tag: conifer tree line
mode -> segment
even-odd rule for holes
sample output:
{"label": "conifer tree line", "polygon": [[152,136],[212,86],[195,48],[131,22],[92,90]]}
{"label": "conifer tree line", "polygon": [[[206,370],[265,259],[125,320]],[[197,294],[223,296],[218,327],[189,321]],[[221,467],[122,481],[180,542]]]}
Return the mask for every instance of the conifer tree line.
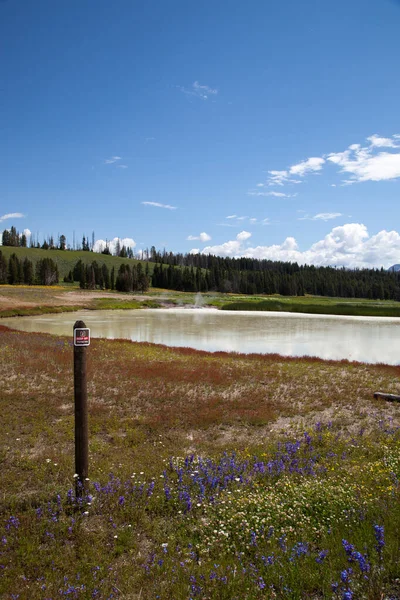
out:
{"label": "conifer tree line", "polygon": [[[57,236],[56,242],[53,235],[47,237],[41,245],[33,233],[30,237],[29,247],[32,248],[48,250],[80,250],[90,252],[94,252],[95,239],[95,235],[93,231],[91,242],[88,236],[83,235],[81,244],[73,242],[73,246],[68,245],[66,236],[62,234]],[[4,229],[2,235],[2,246],[27,247],[27,237],[25,233],[20,234],[14,226],[9,229]],[[117,240],[114,255],[124,258],[134,258],[133,249],[120,244],[119,240]],[[107,255],[112,255],[107,242],[105,247],[101,253]]]}
{"label": "conifer tree line", "polygon": [[[351,269],[331,267],[320,267],[280,261],[262,260],[250,258],[226,258],[202,254],[185,254],[159,251],[154,246],[141,252],[141,259],[146,265],[128,263],[120,266],[116,274],[114,267],[110,271],[106,265],[99,265],[95,260],[86,266],[80,259],[65,278],[65,282],[79,282],[82,289],[114,289],[127,292],[147,290],[149,286],[188,292],[206,292],[211,291],[246,294],[278,294],[286,296],[302,296],[306,294],[333,297],[400,300],[400,272],[387,271],[383,269]],[[19,283],[49,285],[58,282],[58,272],[56,263],[49,259],[41,259],[34,268],[29,259],[19,260],[15,254],[7,261],[3,255],[0,259],[0,283]],[[18,232],[15,227],[3,231],[2,240],[4,246],[27,246],[26,236]],[[52,235],[40,246],[31,235],[30,246],[36,248],[69,250],[65,236],[61,234],[55,244]],[[117,243],[114,254],[127,259],[133,258],[133,250]],[[93,231],[91,244],[88,237],[83,236],[81,249],[88,252],[93,250],[95,236]],[[110,250],[107,244],[101,254],[110,255]],[[153,273],[149,272],[149,262],[155,263]]]}
{"label": "conifer tree line", "polygon": [[121,264],[116,275],[114,266],[110,271],[106,264],[100,265],[95,261],[85,265],[80,259],[64,279],[65,282],[79,282],[81,289],[108,289],[126,292],[131,292],[135,291],[146,292],[149,287],[151,279],[149,273],[149,267],[147,263],[144,270],[140,263],[131,265],[127,264]]}
{"label": "conifer tree line", "polygon": [[302,296],[306,294],[336,297],[400,300],[400,272],[387,271],[383,269],[350,269],[330,267],[318,267],[311,265],[299,265],[295,263],[247,258],[224,258],[211,255],[197,254],[176,254],[164,252],[157,252],[153,246],[148,258],[156,263],[152,278],[152,286],[185,291],[203,292],[214,291],[247,294],[280,294],[286,296]]}
{"label": "conifer tree line", "polygon": [[59,281],[59,273],[57,264],[51,259],[47,257],[39,260],[34,268],[33,263],[28,258],[20,259],[13,253],[7,261],[0,249],[0,284],[50,285],[56,285]]}

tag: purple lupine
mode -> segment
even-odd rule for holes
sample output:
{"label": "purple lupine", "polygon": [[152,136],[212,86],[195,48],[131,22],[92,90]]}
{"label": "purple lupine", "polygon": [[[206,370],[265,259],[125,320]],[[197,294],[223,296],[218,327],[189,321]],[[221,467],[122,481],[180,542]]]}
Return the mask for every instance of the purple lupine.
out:
{"label": "purple lupine", "polygon": [[384,525],[380,526],[376,524],[375,526],[374,524],[374,533],[377,543],[375,547],[378,553],[380,558],[382,557],[382,552],[384,545],[385,547],[384,532]]}
{"label": "purple lupine", "polygon": [[320,564],[323,563],[323,562],[326,557],[328,553],[328,550],[323,550],[319,552],[318,555],[315,560],[316,560],[316,562]]}

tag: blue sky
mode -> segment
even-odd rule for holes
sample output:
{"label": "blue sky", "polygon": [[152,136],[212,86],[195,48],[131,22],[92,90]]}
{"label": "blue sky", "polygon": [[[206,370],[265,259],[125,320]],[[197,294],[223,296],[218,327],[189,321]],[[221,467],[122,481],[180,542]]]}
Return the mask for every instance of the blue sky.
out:
{"label": "blue sky", "polygon": [[68,0],[0,0],[1,79],[0,88],[1,175],[0,182],[0,229],[14,225],[21,231],[28,228],[36,236],[66,234],[68,242],[95,233],[96,240],[127,239],[136,252],[152,245],[176,252],[205,251],[227,256],[249,256],[322,264],[387,267],[400,260],[400,135],[398,58],[400,54],[400,2],[389,0],[302,0],[208,1]]}

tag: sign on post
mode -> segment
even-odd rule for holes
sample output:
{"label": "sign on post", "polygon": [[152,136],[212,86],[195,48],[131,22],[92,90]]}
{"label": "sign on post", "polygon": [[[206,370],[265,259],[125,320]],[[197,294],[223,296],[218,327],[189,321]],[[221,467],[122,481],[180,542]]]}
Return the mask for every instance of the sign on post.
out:
{"label": "sign on post", "polygon": [[90,329],[85,327],[86,328],[78,328],[74,329],[74,346],[89,346],[90,344]]}
{"label": "sign on post", "polygon": [[83,321],[76,321],[73,331],[74,343],[74,396],[75,418],[75,472],[77,476],[76,481],[76,496],[82,496],[83,495],[88,477],[88,420],[87,397],[87,387],[86,348],[90,343],[90,332]]}

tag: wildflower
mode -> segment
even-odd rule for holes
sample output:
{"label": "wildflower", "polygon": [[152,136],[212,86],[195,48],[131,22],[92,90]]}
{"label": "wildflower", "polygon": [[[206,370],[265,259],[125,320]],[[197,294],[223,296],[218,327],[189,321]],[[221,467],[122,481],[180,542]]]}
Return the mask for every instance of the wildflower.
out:
{"label": "wildflower", "polygon": [[385,544],[384,537],[384,526],[374,525],[374,532],[377,543],[375,547],[380,557],[381,557],[382,550]]}
{"label": "wildflower", "polygon": [[349,568],[348,570],[343,570],[341,573],[341,578],[342,582],[346,583],[350,581],[349,576],[350,575],[352,574],[352,569]]}
{"label": "wildflower", "polygon": [[299,542],[293,547],[292,552],[292,557],[294,558],[295,556],[298,557],[304,554],[308,554],[308,545],[307,543]]}
{"label": "wildflower", "polygon": [[316,560],[317,563],[321,564],[324,560],[326,557],[328,553],[328,550],[321,550],[318,555],[315,560]]}
{"label": "wildflower", "polygon": [[286,552],[287,548],[286,543],[286,537],[287,536],[283,535],[282,536],[278,538],[278,543],[280,547],[283,551],[284,552]]}
{"label": "wildflower", "polygon": [[10,516],[5,528],[7,529],[5,530],[10,530],[12,526],[13,527],[16,529],[18,529],[19,525],[19,521],[17,517],[11,516]]}

